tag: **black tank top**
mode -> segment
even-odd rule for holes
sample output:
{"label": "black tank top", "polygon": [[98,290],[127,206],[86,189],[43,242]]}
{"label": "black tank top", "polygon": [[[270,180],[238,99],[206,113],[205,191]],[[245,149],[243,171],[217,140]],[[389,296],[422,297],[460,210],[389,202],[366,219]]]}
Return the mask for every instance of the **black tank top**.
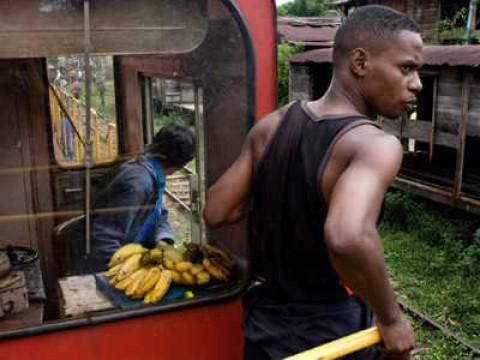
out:
{"label": "black tank top", "polygon": [[347,293],[341,284],[330,262],[324,240],[324,224],[327,213],[327,205],[317,185],[327,159],[334,144],[342,135],[354,127],[366,124],[378,125],[363,116],[355,116],[315,119],[303,103],[296,102],[291,105],[266,148],[262,157],[257,166],[253,190],[254,200],[251,222],[253,267],[255,274],[265,280],[264,287],[268,292],[287,301],[309,302],[314,301],[331,302],[347,297]]}

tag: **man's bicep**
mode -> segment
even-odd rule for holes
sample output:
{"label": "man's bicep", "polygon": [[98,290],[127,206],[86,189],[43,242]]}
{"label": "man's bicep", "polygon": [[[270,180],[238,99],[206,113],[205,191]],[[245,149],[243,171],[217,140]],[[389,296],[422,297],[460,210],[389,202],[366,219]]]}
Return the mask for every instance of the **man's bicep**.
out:
{"label": "man's bicep", "polygon": [[395,177],[401,162],[401,151],[395,143],[390,143],[384,148],[380,147],[378,148],[368,149],[354,158],[346,169],[339,178],[333,189],[329,203],[329,210],[327,220],[335,221],[338,226],[347,228],[347,230],[360,231],[366,226],[374,227],[378,218],[385,193]]}

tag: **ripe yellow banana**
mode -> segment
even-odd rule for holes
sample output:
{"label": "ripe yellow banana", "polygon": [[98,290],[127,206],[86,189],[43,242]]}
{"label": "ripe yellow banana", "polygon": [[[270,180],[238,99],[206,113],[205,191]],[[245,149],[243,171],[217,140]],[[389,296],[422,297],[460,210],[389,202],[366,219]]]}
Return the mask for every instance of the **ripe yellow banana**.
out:
{"label": "ripe yellow banana", "polygon": [[173,282],[178,284],[182,284],[181,279],[180,273],[174,270],[169,270],[171,271],[172,279]]}
{"label": "ripe yellow banana", "polygon": [[141,267],[141,261],[142,253],[138,253],[131,256],[124,261],[115,278],[115,279],[118,283],[127,277],[132,274]]}
{"label": "ripe yellow banana", "polygon": [[204,266],[201,264],[193,264],[189,271],[192,275],[196,275],[201,272],[204,271]]}
{"label": "ripe yellow banana", "polygon": [[162,270],[160,277],[156,284],[154,288],[148,292],[144,299],[145,304],[153,303],[159,301],[164,297],[168,290],[171,284],[172,278],[172,274],[170,270]]}
{"label": "ripe yellow banana", "polygon": [[122,264],[121,263],[112,267],[107,271],[105,272],[105,276],[111,278],[115,277],[120,269]]}
{"label": "ripe yellow banana", "polygon": [[136,275],[134,279],[127,287],[125,293],[126,295],[131,297],[134,296],[138,289],[141,282],[148,272],[148,268],[141,268],[134,274]]}
{"label": "ripe yellow banana", "polygon": [[163,263],[164,267],[169,270],[175,270],[175,261],[171,260],[173,259],[164,258]]}
{"label": "ripe yellow banana", "polygon": [[180,275],[182,284],[187,285],[194,285],[195,283],[195,279],[193,275],[192,275],[188,272],[184,272],[180,273]]}
{"label": "ripe yellow banana", "polygon": [[118,264],[122,263],[131,256],[135,254],[142,253],[147,251],[148,250],[141,245],[137,243],[130,243],[121,247],[117,250],[114,253],[111,258],[108,266],[111,268]]}
{"label": "ripe yellow banana", "polygon": [[160,248],[163,250],[163,258],[172,260],[175,262],[179,262],[184,260],[183,255],[183,254],[172,246],[170,245],[165,245]]}
{"label": "ripe yellow banana", "polygon": [[206,284],[210,281],[210,277],[209,273],[205,271],[201,271],[195,275],[195,283],[198,285],[202,285]]}
{"label": "ripe yellow banana", "polygon": [[161,263],[163,259],[163,253],[164,253],[162,249],[157,247],[158,248],[154,248],[149,251],[150,257],[152,260],[153,261],[157,263]]}
{"label": "ripe yellow banana", "polygon": [[222,281],[226,281],[230,275],[230,274],[229,270],[219,264],[213,259],[204,258],[202,262],[204,266],[208,273],[216,279]]}
{"label": "ripe yellow banana", "polygon": [[160,268],[155,266],[155,267],[150,268],[147,273],[143,278],[140,283],[135,294],[137,296],[142,296],[151,290],[155,285],[159,279],[161,274],[161,272]]}
{"label": "ripe yellow banana", "polygon": [[119,290],[125,290],[140,274],[141,276],[141,270],[143,269],[138,269],[133,273],[122,280],[115,284],[115,288]]}
{"label": "ripe yellow banana", "polygon": [[191,262],[187,261],[180,261],[182,262],[177,262],[174,264],[175,270],[181,273],[184,272],[188,271],[192,266],[193,265]]}
{"label": "ripe yellow banana", "polygon": [[201,248],[205,258],[206,257],[207,257],[212,260],[213,258],[217,264],[222,266],[222,267],[227,269],[231,269],[233,268],[235,264],[231,256],[225,251],[217,247],[208,244],[204,244]]}

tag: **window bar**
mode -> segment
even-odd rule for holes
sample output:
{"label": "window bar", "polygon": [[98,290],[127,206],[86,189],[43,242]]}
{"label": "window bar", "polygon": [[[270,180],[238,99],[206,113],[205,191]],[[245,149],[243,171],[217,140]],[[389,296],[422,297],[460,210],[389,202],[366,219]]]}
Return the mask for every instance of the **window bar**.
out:
{"label": "window bar", "polygon": [[86,128],[85,141],[85,155],[84,159],[85,171],[85,247],[85,255],[90,254],[91,248],[90,228],[91,202],[91,178],[90,180],[92,161],[91,121],[90,111],[91,105],[91,77],[90,58],[89,54],[91,50],[90,17],[90,0],[84,0],[84,62],[85,84],[85,124]]}

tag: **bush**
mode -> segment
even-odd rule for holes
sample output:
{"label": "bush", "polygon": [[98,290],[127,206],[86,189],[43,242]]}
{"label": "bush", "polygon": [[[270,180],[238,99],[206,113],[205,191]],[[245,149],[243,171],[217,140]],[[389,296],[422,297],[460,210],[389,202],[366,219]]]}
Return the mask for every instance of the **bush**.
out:
{"label": "bush", "polygon": [[432,257],[432,263],[447,264],[454,267],[460,272],[466,275],[471,275],[480,272],[480,228],[472,235],[472,229],[478,226],[478,220],[468,215],[459,213],[447,207],[437,208],[423,201],[418,200],[403,192],[391,192],[386,194],[384,217],[382,226],[393,231],[404,231],[412,234],[420,241],[434,248],[436,258]]}
{"label": "bush", "polygon": [[277,50],[277,67],[278,89],[278,102],[281,107],[289,102],[289,58],[293,55],[302,51],[303,47],[299,45],[279,44]]}

